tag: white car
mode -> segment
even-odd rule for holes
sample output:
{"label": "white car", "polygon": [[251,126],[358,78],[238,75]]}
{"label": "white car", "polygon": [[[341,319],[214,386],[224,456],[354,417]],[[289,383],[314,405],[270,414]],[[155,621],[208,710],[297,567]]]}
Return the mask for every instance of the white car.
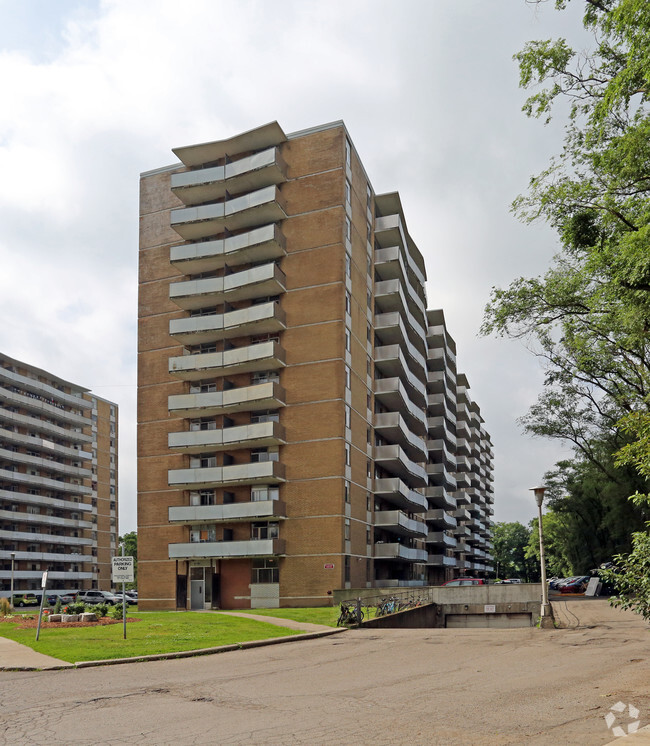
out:
{"label": "white car", "polygon": [[117,603],[121,603],[121,598],[119,602],[114,594],[109,592],[97,590],[86,590],[84,591],[80,591],[77,597],[77,601],[83,603],[92,605],[101,604],[115,605]]}

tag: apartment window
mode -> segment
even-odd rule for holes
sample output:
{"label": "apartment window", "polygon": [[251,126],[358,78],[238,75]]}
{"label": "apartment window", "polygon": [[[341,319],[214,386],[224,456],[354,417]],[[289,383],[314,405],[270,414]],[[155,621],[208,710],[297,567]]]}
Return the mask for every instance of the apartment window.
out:
{"label": "apartment window", "polygon": [[367,305],[368,309],[372,310],[372,294],[370,289],[368,289],[367,294]]}
{"label": "apartment window", "polygon": [[349,405],[345,405],[345,427],[349,429],[351,426],[351,409]]}
{"label": "apartment window", "polygon": [[212,380],[208,381],[203,381],[190,385],[190,393],[208,393],[217,391],[217,386],[215,381]]}
{"label": "apartment window", "polygon": [[372,331],[370,326],[368,324],[367,329],[367,340],[370,344],[372,340]]}
{"label": "apartment window", "polygon": [[370,221],[367,221],[367,240],[368,244],[372,244],[372,227]]}
{"label": "apartment window", "polygon": [[279,500],[279,488],[274,486],[264,485],[260,485],[251,488],[251,502],[274,500]]}
{"label": "apartment window", "polygon": [[370,493],[367,493],[366,500],[366,509],[369,513],[370,512],[372,508],[372,499]]}
{"label": "apartment window", "polygon": [[346,179],[345,186],[345,202],[347,207],[351,207],[351,186],[350,182]]}
{"label": "apartment window", "polygon": [[251,539],[256,540],[260,540],[277,539],[279,535],[279,523],[275,522],[255,522],[251,524]]}
{"label": "apartment window", "polygon": [[350,243],[351,239],[352,227],[350,218],[346,216],[345,220],[346,226],[346,230],[345,237]]}
{"label": "apartment window", "polygon": [[371,478],[372,474],[372,471],[371,462],[368,458],[367,463],[367,478]]}
{"label": "apartment window", "polygon": [[279,382],[279,374],[275,371],[258,371],[253,373],[252,378],[252,385],[263,383],[272,382]]}
{"label": "apartment window", "polygon": [[213,418],[201,418],[197,419],[190,420],[190,431],[216,430],[216,420]]}
{"label": "apartment window", "polygon": [[351,386],[351,371],[350,369],[346,364],[345,369],[345,385],[346,389],[350,390]]}
{"label": "apartment window", "polygon": [[345,269],[346,277],[351,277],[351,260],[350,256],[346,253],[345,260]]}
{"label": "apartment window", "polygon": [[347,167],[351,167],[351,145],[350,141],[346,138],[345,143],[345,162]]}
{"label": "apartment window", "polygon": [[350,582],[350,556],[345,555],[344,560],[344,578],[345,582]]}
{"label": "apartment window", "polygon": [[190,458],[190,468],[213,468],[217,466],[217,457],[213,454],[202,454],[195,457]]}
{"label": "apartment window", "polygon": [[371,545],[371,531],[370,527],[367,527],[366,530],[366,543],[367,545]]}
{"label": "apartment window", "polygon": [[348,467],[351,463],[351,451],[350,446],[347,442],[345,445],[345,462]]}
{"label": "apartment window", "polygon": [[344,537],[346,541],[349,541],[350,539],[351,530],[350,525],[350,519],[345,519],[344,528]]}
{"label": "apartment window", "polygon": [[345,503],[350,503],[350,487],[349,482],[345,481],[344,484],[344,499]]}
{"label": "apartment window", "polygon": [[351,314],[351,295],[349,291],[346,291],[345,302],[345,310],[347,314]]}
{"label": "apartment window", "polygon": [[276,559],[270,558],[265,558],[261,559],[252,559],[251,584],[270,583],[279,583],[279,567]]}
{"label": "apartment window", "polygon": [[250,458],[252,463],[257,463],[273,461],[279,461],[279,452],[276,447],[276,449],[261,448],[252,450]]}
{"label": "apartment window", "polygon": [[372,191],[369,185],[367,185],[367,210],[371,211],[372,207]]}
{"label": "apartment window", "polygon": [[351,333],[349,329],[345,329],[345,348],[348,352],[351,351]]}
{"label": "apartment window", "polygon": [[260,412],[251,414],[251,423],[278,422],[279,422],[279,412],[269,410],[265,412]]}

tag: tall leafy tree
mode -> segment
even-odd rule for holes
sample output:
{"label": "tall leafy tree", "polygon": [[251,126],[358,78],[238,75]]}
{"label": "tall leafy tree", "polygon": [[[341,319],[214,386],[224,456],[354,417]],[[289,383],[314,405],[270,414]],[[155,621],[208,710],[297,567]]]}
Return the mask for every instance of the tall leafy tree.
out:
{"label": "tall leafy tree", "polygon": [[521,578],[527,581],[532,580],[536,574],[533,566],[526,556],[526,549],[529,543],[530,531],[527,527],[518,522],[497,522],[493,528],[493,555],[495,568],[498,568],[498,576],[502,578],[510,578],[514,577]]}
{"label": "tall leafy tree", "polygon": [[119,537],[119,543],[124,545],[124,552],[125,556],[130,556],[134,557],[134,584],[129,584],[136,588],[137,588],[137,531],[131,531]]}

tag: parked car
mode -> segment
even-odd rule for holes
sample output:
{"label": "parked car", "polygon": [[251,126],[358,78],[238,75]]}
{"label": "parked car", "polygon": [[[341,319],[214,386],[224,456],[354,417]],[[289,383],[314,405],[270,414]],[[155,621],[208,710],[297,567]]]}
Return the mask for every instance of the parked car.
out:
{"label": "parked car", "polygon": [[127,605],[132,604],[137,602],[133,599],[126,593],[124,595],[120,592],[116,592],[112,594],[115,598],[118,604],[122,604],[124,599]]}
{"label": "parked car", "polygon": [[137,603],[138,598],[138,594],[137,590],[128,590],[125,592],[128,597],[132,599],[134,603]]}
{"label": "parked car", "polygon": [[76,600],[83,603],[92,605],[101,604],[115,605],[118,601],[113,593],[99,590],[87,590],[83,591],[80,591]]}
{"label": "parked car", "polygon": [[575,578],[570,582],[563,585],[560,589],[560,593],[584,593],[585,590],[590,579],[590,576],[580,576]]}
{"label": "parked car", "polygon": [[487,584],[487,580],[480,578],[458,578],[453,580],[447,581],[442,584],[444,586],[464,586],[483,585]]}
{"label": "parked car", "polygon": [[46,599],[49,605],[55,605],[60,597],[61,603],[65,604],[74,603],[77,596],[77,592],[70,592],[61,594],[57,593],[49,593]]}
{"label": "parked car", "polygon": [[18,594],[14,593],[13,598],[13,606],[15,607],[36,606],[40,605],[40,597],[33,593],[22,593]]}
{"label": "parked car", "polygon": [[513,584],[521,584],[522,580],[518,578],[511,578],[503,580],[504,583]]}

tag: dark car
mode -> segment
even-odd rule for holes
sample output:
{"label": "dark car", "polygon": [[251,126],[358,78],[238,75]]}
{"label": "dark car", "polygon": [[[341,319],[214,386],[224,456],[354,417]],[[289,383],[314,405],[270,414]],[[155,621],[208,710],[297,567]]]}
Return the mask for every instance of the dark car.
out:
{"label": "dark car", "polygon": [[571,582],[564,584],[560,589],[560,593],[584,593],[585,590],[590,579],[590,576],[579,576],[579,577],[572,579]]}

